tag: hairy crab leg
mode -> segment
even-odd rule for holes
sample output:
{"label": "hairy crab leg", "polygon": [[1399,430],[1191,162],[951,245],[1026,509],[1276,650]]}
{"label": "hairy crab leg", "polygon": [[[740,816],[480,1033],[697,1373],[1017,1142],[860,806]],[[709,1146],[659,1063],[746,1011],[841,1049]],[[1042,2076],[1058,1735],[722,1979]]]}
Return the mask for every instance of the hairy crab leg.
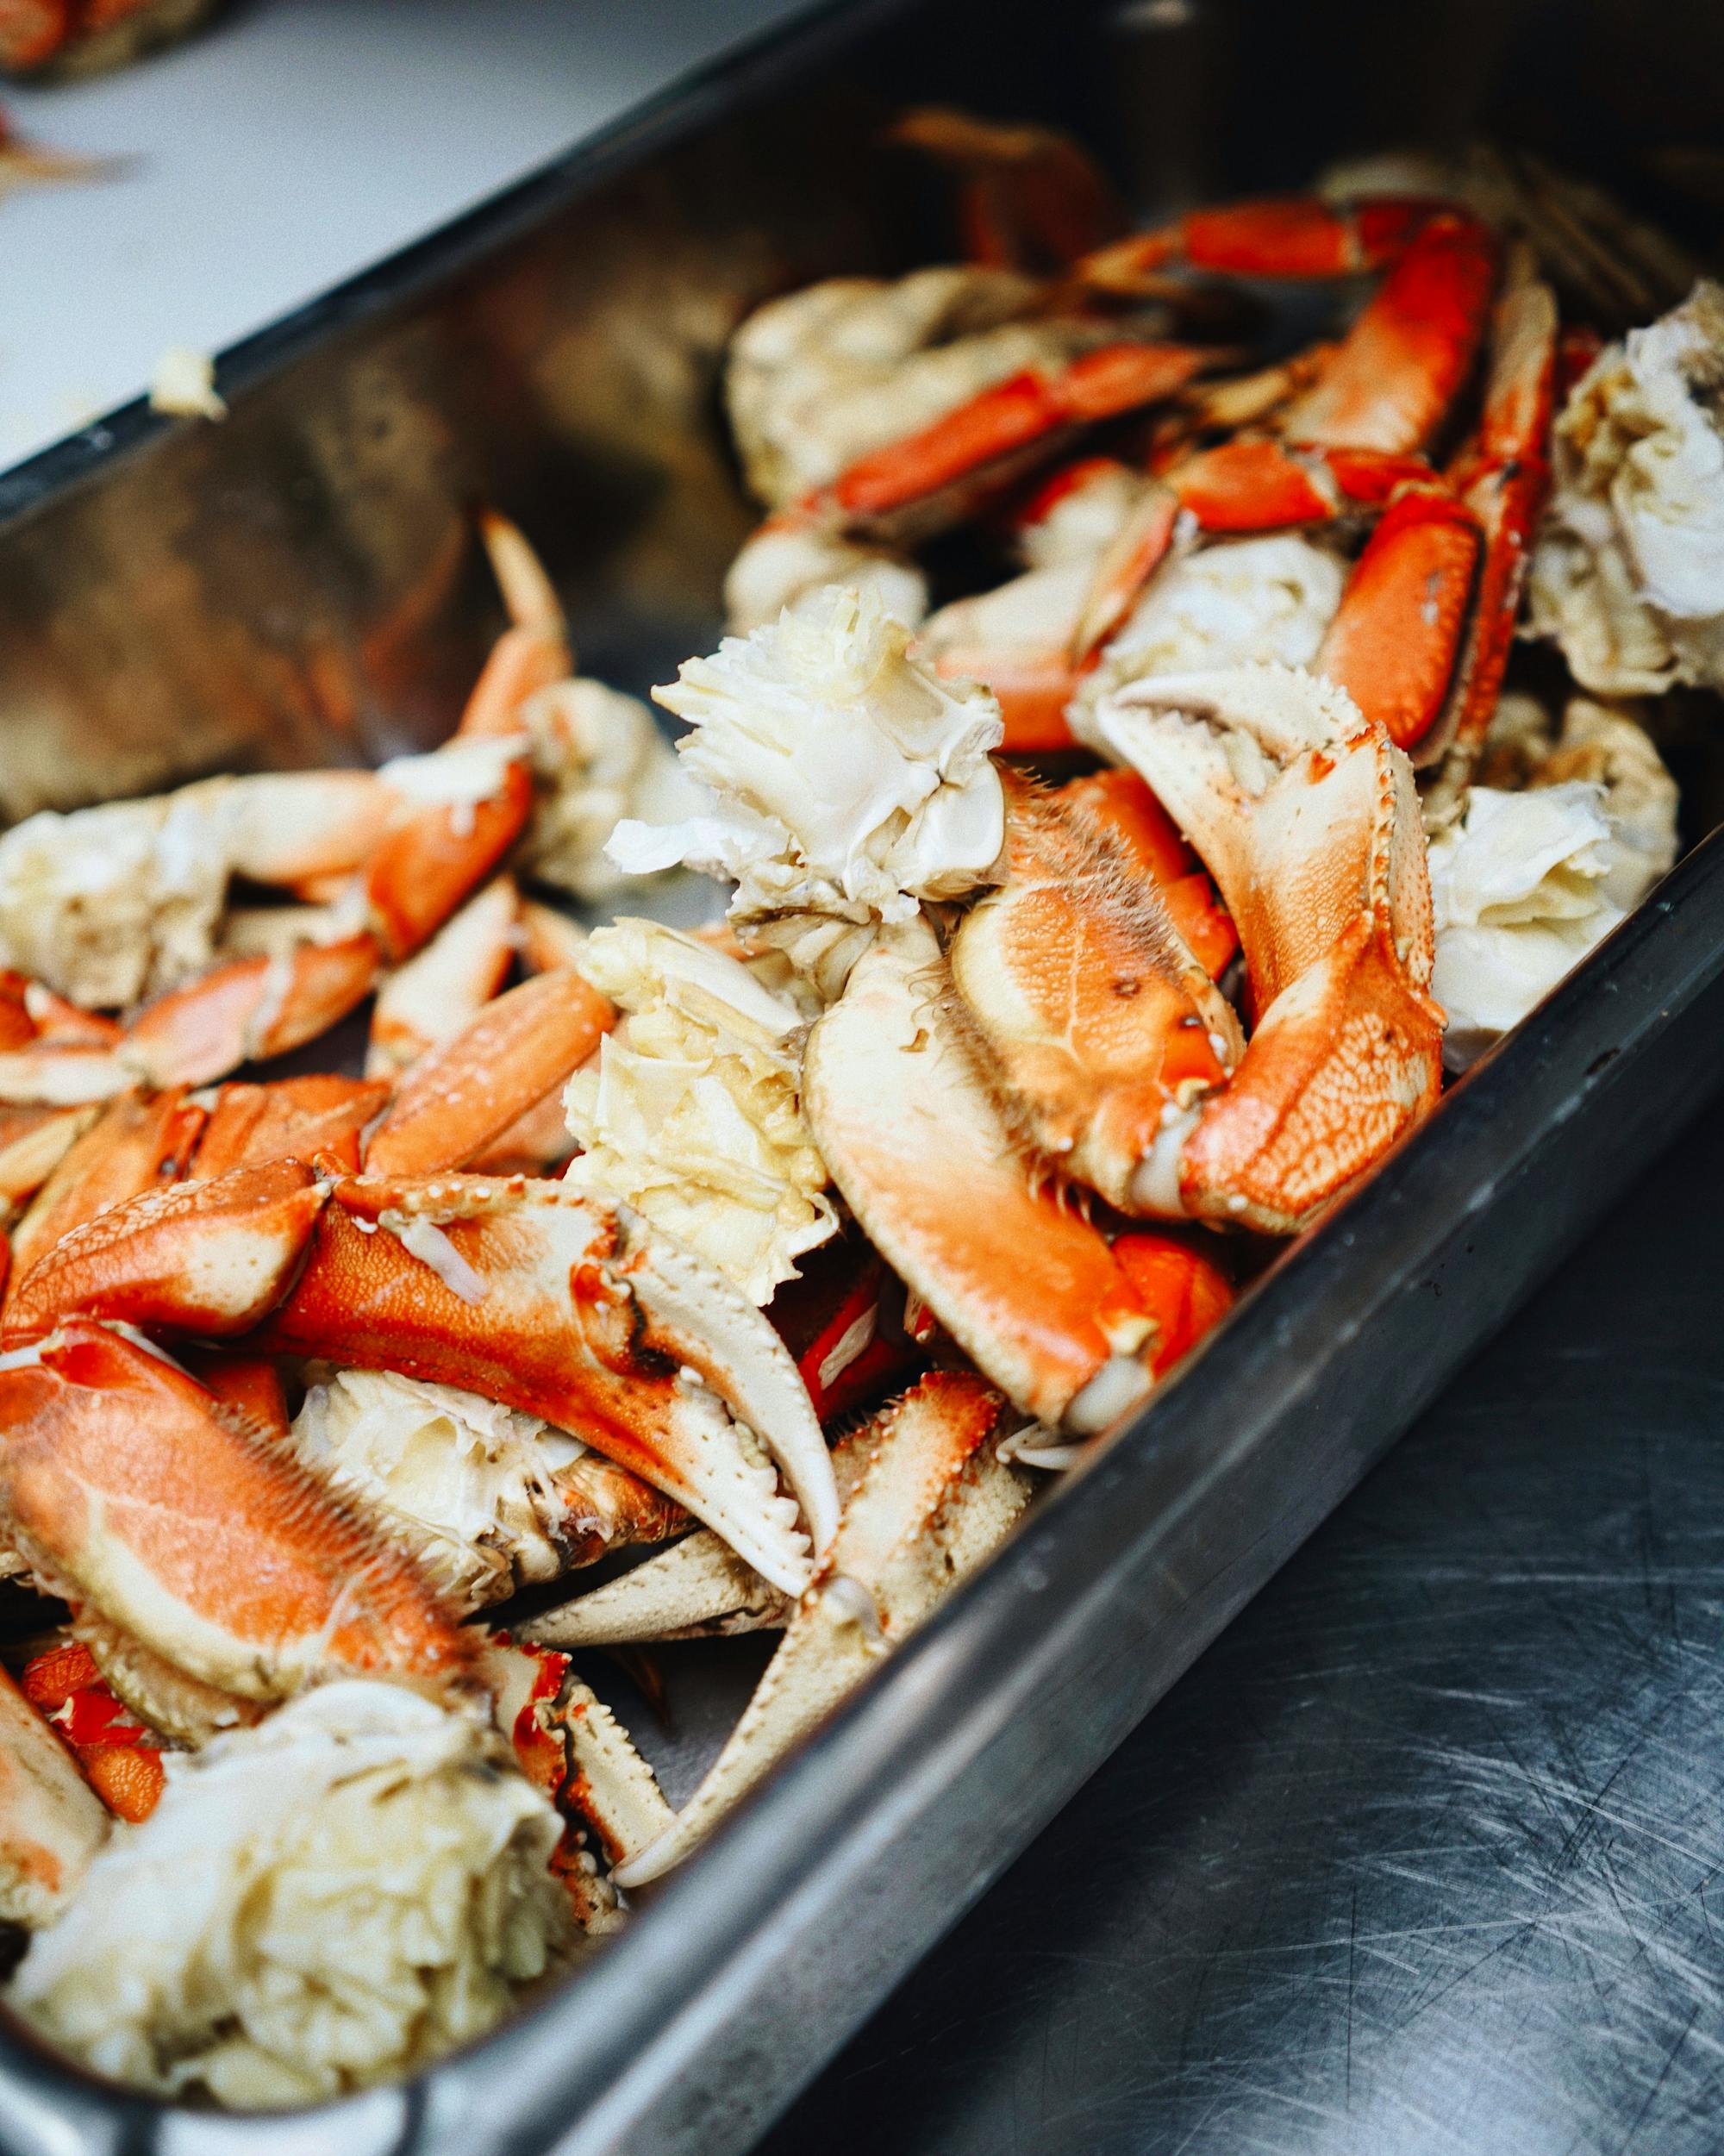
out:
{"label": "hairy crab leg", "polygon": [[305,1271],[265,1328],[270,1345],[478,1390],[574,1433],[705,1520],[778,1585],[797,1591],[808,1576],[807,1543],[747,1432],[780,1461],[817,1550],[831,1536],[837,1509],[829,1456],[790,1354],[760,1312],[705,1262],[647,1229],[628,1209],[576,1197],[559,1187],[452,1176],[415,1182],[366,1177],[341,1183],[319,1222]]}
{"label": "hairy crab leg", "polygon": [[1440,1089],[1442,1013],[1428,994],[1434,941],[1419,805],[1408,759],[1342,691],[1290,668],[1260,666],[1136,681],[1108,701],[1101,723],[1108,745],[1140,772],[1189,837],[1217,883],[1240,930],[1258,1025],[1230,1081],[1167,1134],[1177,1155],[1177,1202],[1167,1203],[1164,1176],[1150,1168],[1140,1196],[1162,1209],[1290,1234],[1301,1228],[1434,1106]]}
{"label": "hairy crab leg", "polygon": [[283,1698],[309,1678],[330,1672],[384,1672],[441,1682],[459,1679],[470,1665],[470,1644],[404,1557],[353,1523],[312,1476],[279,1450],[235,1431],[212,1396],[160,1356],[99,1325],[75,1320],[37,1347],[10,1357],[0,1374],[0,1515],[21,1552],[46,1584],[93,1609],[168,1661],[205,1683],[252,1699]]}
{"label": "hairy crab leg", "polygon": [[1177,934],[1212,979],[1218,980],[1240,947],[1238,934],[1211,882],[1164,809],[1140,775],[1127,767],[1111,767],[1082,776],[1055,790],[1060,803],[1106,827],[1125,847],[1135,869],[1152,882]]}
{"label": "hairy crab leg", "polygon": [[[871,1425],[870,1458],[846,1507],[834,1543],[791,1616],[782,1642],[734,1734],[696,1792],[665,1832],[615,1870],[616,1883],[627,1890],[661,1876],[685,1857],[779,1759],[822,1721],[889,1651],[917,1628],[975,1564],[1009,1532],[1028,1499],[1028,1478],[996,1459],[991,1444],[1006,1403],[990,1386],[968,1373],[935,1372]],[[954,1531],[959,1514],[971,1514],[961,1557]]]}
{"label": "hairy crab leg", "polygon": [[494,1142],[588,1059],[618,1016],[608,1000],[571,968],[535,975],[485,1004],[464,1028],[422,1057],[409,1072],[369,1143],[365,1161],[369,1172],[384,1175],[419,1175],[462,1166]]}
{"label": "hairy crab leg", "polygon": [[814,1026],[804,1058],[803,1109],[834,1180],[873,1246],[921,1295],[941,1325],[1027,1415],[1085,1434],[1108,1426],[1139,1403],[1153,1381],[1140,1353],[1154,1328],[1098,1230],[1064,1205],[1013,1137],[945,984],[945,966],[930,929],[910,922],[877,941],[856,965],[840,999]]}

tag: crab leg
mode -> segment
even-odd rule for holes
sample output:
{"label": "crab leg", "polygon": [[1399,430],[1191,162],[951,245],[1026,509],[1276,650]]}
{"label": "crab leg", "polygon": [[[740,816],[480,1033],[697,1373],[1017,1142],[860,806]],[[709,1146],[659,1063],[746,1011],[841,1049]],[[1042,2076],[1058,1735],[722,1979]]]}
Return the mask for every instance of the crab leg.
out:
{"label": "crab leg", "polygon": [[1434,939],[1418,802],[1406,757],[1338,690],[1290,668],[1260,666],[1134,682],[1104,705],[1101,726],[1109,745],[1141,773],[1196,847],[1239,927],[1258,1023],[1245,1056],[1225,1087],[1168,1127],[1163,1156],[1146,1161],[1136,1196],[1154,1210],[1239,1221],[1273,1233],[1296,1232],[1436,1103],[1443,1014],[1427,993]]}
{"label": "crab leg", "polygon": [[1140,1353],[1154,1327],[1098,1231],[1037,1183],[969,1045],[965,1021],[942,996],[943,965],[931,931],[917,922],[879,939],[855,966],[841,998],[815,1025],[805,1053],[803,1106],[833,1178],[871,1242],[987,1375],[1034,1418],[1085,1433],[1108,1426],[1139,1403],[1152,1382]]}
{"label": "crab leg", "polygon": [[9,1218],[16,1209],[28,1203],[43,1185],[75,1141],[89,1128],[100,1109],[92,1104],[70,1108],[34,1107],[0,1109],[0,1219]]}
{"label": "crab leg", "polygon": [[1156,884],[1159,897],[1180,938],[1212,979],[1219,979],[1239,948],[1239,939],[1230,918],[1217,901],[1212,883],[1140,775],[1127,768],[1113,767],[1082,776],[1057,789],[1057,799],[1066,807],[1105,827],[1125,847],[1134,869]]}
{"label": "crab leg", "polygon": [[433,754],[384,767],[384,779],[424,798],[402,813],[371,855],[365,877],[365,897],[372,924],[387,958],[396,964],[410,955],[497,866],[526,826],[534,798],[524,734],[499,738],[459,738]]}
{"label": "crab leg", "polygon": [[4,1337],[8,1345],[38,1338],[66,1317],[99,1318],[222,1337],[247,1332],[271,1311],[300,1259],[330,1188],[300,1161],[278,1159],[263,1165],[236,1168],[218,1178],[150,1190],[105,1210],[64,1235],[16,1280],[5,1314]]}
{"label": "crab leg", "polygon": [[1091,253],[1077,266],[1077,275],[1091,288],[1129,296],[1176,263],[1221,274],[1290,279],[1329,279],[1374,270],[1393,259],[1425,225],[1447,207],[1439,201],[1418,197],[1367,197],[1339,206],[1297,197],[1256,200],[1192,211],[1171,224],[1118,241]]}
{"label": "crab leg", "polygon": [[376,938],[362,933],[328,945],[304,945],[285,958],[255,958],[230,961],[148,1004],[127,1031],[118,1058],[134,1078],[154,1086],[200,1085],[222,1078],[242,1064],[280,1054],[320,1035],[365,998],[375,983],[381,957]]}
{"label": "crab leg", "polygon": [[418,1175],[461,1166],[492,1144],[588,1059],[618,1016],[607,999],[571,968],[536,975],[485,1004],[462,1030],[421,1058],[405,1078],[366,1149],[367,1171],[380,1175]]}
{"label": "crab leg", "polygon": [[188,1175],[206,1180],[231,1170],[287,1159],[336,1165],[351,1173],[358,1169],[362,1133],[379,1115],[390,1096],[387,1084],[321,1073],[262,1084],[232,1082],[217,1088],[191,1158]]}
{"label": "crab leg", "polygon": [[69,1149],[13,1234],[12,1287],[16,1290],[34,1263],[74,1228],[123,1201],[174,1181],[184,1170],[205,1127],[206,1110],[177,1088],[147,1097],[130,1093],[112,1103]]}
{"label": "crab leg", "polygon": [[59,1738],[5,1672],[0,1670],[0,1919],[34,1928],[47,1923],[74,1892],[109,1828],[108,1814]]}
{"label": "crab leg", "polygon": [[1182,346],[1122,342],[1090,350],[1056,372],[1026,371],[986,389],[923,429],[857,460],[827,487],[804,498],[800,513],[811,521],[861,532],[898,532],[907,519],[921,530],[936,529],[971,512],[984,493],[1020,475],[1027,460],[1053,454],[1074,429],[1123,415],[1173,394],[1215,359],[1212,353]]}
{"label": "crab leg", "polygon": [[[616,1883],[627,1890],[659,1877],[685,1857],[781,1758],[815,1728],[889,1651],[917,1628],[984,1554],[1005,1537],[1028,1499],[1028,1478],[996,1459],[990,1444],[1006,1404],[991,1388],[968,1373],[934,1372],[871,1425],[871,1457],[845,1510],[835,1541],[792,1616],[777,1653],[719,1759],[668,1830],[614,1871]],[[965,1550],[956,1548],[958,1521],[966,1514]]]}
{"label": "crab leg", "polygon": [[518,897],[512,877],[498,876],[451,916],[415,955],[387,976],[379,987],[372,1013],[366,1067],[368,1076],[394,1079],[427,1051],[459,1032],[502,989],[514,959]]}
{"label": "crab leg", "polygon": [[774,1583],[795,1592],[807,1578],[806,1542],[744,1430],[755,1434],[783,1466],[817,1548],[830,1537],[837,1509],[828,1454],[794,1365],[771,1325],[722,1276],[668,1240],[652,1235],[628,1209],[577,1197],[561,1188],[453,1176],[417,1183],[365,1177],[340,1184],[319,1222],[305,1271],[265,1328],[270,1345],[469,1388],[573,1432],[704,1519]]}
{"label": "crab leg", "polygon": [[1065,268],[1120,229],[1122,219],[1110,189],[1089,155],[1066,135],[1048,128],[984,122],[958,109],[928,106],[906,112],[892,125],[891,138],[953,167],[962,178],[959,214],[968,260],[986,266],[1038,271]]}
{"label": "crab leg", "polygon": [[457,732],[458,737],[498,737],[520,731],[522,707],[533,694],[572,675],[573,660],[559,598],[529,542],[515,525],[493,510],[482,512],[478,528],[511,624],[493,647],[465,708]]}
{"label": "crab leg", "polygon": [[468,1642],[403,1557],[352,1523],[311,1476],[280,1452],[235,1432],[209,1394],[159,1356],[98,1325],[77,1321],[0,1371],[0,1514],[19,1549],[46,1584],[96,1610],[178,1667],[217,1688],[250,1698],[280,1698],[323,1672],[382,1672],[441,1681],[459,1678],[469,1663]]}

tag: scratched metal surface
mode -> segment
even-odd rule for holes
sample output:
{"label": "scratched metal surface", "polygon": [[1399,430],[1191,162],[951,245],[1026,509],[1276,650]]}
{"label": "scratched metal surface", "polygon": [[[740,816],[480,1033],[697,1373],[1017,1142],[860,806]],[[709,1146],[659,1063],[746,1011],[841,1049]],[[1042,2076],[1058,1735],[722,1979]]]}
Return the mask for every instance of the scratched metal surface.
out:
{"label": "scratched metal surface", "polygon": [[1724,2136],[1724,1339],[1717,1295],[1724,1251],[1724,1115],[1715,1109],[1283,1572],[782,2122],[759,2155],[888,2148],[896,2156],[1702,2156]]}

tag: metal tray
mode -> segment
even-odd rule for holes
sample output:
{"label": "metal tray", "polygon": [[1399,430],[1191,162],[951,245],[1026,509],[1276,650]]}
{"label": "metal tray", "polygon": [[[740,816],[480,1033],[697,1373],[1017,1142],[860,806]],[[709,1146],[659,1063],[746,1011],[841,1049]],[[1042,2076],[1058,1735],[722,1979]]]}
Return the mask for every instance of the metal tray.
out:
{"label": "metal tray", "polygon": [[[713,637],[721,571],[749,522],[718,421],[717,359],[730,328],[758,298],[815,275],[938,259],[951,250],[940,191],[878,145],[882,118],[899,103],[940,99],[1071,125],[1102,148],[1141,203],[1297,183],[1323,158],[1392,142],[1452,140],[1484,119],[1600,177],[1644,184],[1641,147],[1706,134],[1724,110],[1724,56],[1708,15],[1636,10],[1621,1],[1396,11],[1344,0],[1288,9],[1186,0],[998,9],[980,0],[859,0],[745,51],[427,241],[224,355],[225,425],[176,426],[130,406],[0,478],[0,814],[130,791],[210,767],[367,759],[443,733],[499,621],[469,539],[473,500],[495,499],[539,538],[569,599],[584,667],[640,689]],[[883,1671],[575,1980],[415,2082],[297,2115],[220,2118],[117,2093],[0,2026],[0,2145],[21,2156],[109,2152],[603,2156],[740,2150],[1006,1865],[1715,1087],[1724,1024],[1724,837],[1698,843],[1671,878],[1337,1215],[1286,1253],[1184,1372]],[[1724,749],[1696,728],[1677,749],[1692,840],[1718,820]]]}

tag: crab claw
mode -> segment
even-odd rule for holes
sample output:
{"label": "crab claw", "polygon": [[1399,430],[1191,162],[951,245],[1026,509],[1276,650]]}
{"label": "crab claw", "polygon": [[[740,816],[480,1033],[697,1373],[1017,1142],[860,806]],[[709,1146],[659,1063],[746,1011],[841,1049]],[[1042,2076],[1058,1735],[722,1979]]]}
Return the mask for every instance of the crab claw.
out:
{"label": "crab claw", "polygon": [[870,1457],[821,1567],[791,1617],[784,1640],[720,1758],[667,1832],[615,1870],[615,1883],[627,1890],[659,1877],[684,1858],[771,1767],[831,1712],[879,1659],[922,1622],[961,1578],[1005,1536],[1028,1499],[1028,1478],[996,1458],[987,1441],[996,1432],[1006,1403],[994,1390],[970,1373],[934,1372],[871,1423]]}
{"label": "crab claw", "polygon": [[471,1645],[405,1557],[353,1524],[315,1478],[281,1452],[235,1431],[212,1396],[166,1359],[101,1325],[75,1320],[37,1347],[12,1355],[0,1372],[0,1511],[9,1536],[46,1584],[93,1609],[193,1678],[247,1698],[282,1698],[316,1675],[367,1672],[441,1681],[464,1673]]}
{"label": "crab claw", "polygon": [[945,969],[931,929],[915,921],[882,935],[853,969],[841,998],[815,1025],[806,1050],[803,1099],[809,1122],[834,1182],[871,1242],[986,1374],[1028,1415],[1084,1434],[1110,1424],[1144,1397],[1153,1380],[1140,1353],[1154,1328],[1098,1230],[1037,1183],[966,1040],[965,1021],[943,997]]}
{"label": "crab claw", "polygon": [[1055,1165],[1126,1211],[1140,1209],[1133,1190],[1138,1170],[1167,1119],[1222,1082],[1244,1051],[1234,1013],[1174,929],[1152,880],[1139,872],[1124,841],[1078,803],[1015,780],[1010,783],[1006,882],[967,912],[949,948],[953,981],[986,1040],[991,1062],[1035,1147]]}
{"label": "crab claw", "polygon": [[471,1389],[569,1430],[686,1506],[781,1589],[798,1592],[809,1576],[808,1543],[753,1443],[757,1436],[782,1466],[816,1549],[824,1547],[837,1522],[831,1463],[803,1385],[783,1343],[761,1313],[713,1267],[647,1226],[627,1207],[578,1197],[559,1186],[452,1176],[426,1180],[359,1178],[339,1184],[316,1228],[305,1271],[266,1327],[271,1345]]}
{"label": "crab claw", "polygon": [[330,1186],[298,1160],[280,1159],[258,1166],[241,1166],[217,1178],[146,1190],[76,1228],[47,1250],[19,1282],[6,1311],[4,1335],[9,1344],[39,1337],[68,1316],[109,1319],[148,1328],[161,1326],[218,1337],[249,1331],[275,1306],[302,1257]]}
{"label": "crab claw", "polygon": [[1238,1221],[1275,1233],[1295,1233],[1436,1103],[1443,1013],[1427,993],[1435,944],[1421,817],[1409,763],[1379,724],[1366,722],[1345,692],[1293,668],[1257,666],[1134,682],[1107,701],[1099,725],[1109,747],[1140,772],[1190,839],[1219,886],[1240,932],[1258,1026],[1229,1082],[1165,1133],[1177,1167],[1177,1195],[1165,1159],[1146,1162],[1138,1194],[1148,1209]]}

